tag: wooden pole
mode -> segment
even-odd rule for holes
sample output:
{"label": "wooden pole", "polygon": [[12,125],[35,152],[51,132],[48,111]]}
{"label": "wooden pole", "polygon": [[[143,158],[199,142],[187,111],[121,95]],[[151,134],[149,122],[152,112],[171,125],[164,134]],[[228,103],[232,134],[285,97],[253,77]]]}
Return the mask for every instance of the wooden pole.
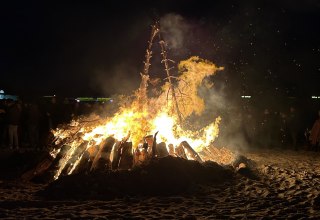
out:
{"label": "wooden pole", "polygon": [[156,24],[152,25],[152,29],[149,41],[148,42],[148,46],[146,50],[144,65],[144,67],[142,73],[140,73],[141,77],[141,81],[139,89],[138,98],[138,102],[140,106],[141,110],[144,107],[147,102],[147,89],[149,77],[149,68],[151,64],[150,65],[150,60],[152,56],[152,46],[154,38],[158,33],[159,31],[159,26],[157,22]]}
{"label": "wooden pole", "polygon": [[161,53],[163,58],[162,62],[164,63],[166,73],[170,87],[171,92],[173,101],[178,118],[179,122],[179,123],[182,127],[182,117],[181,113],[179,109],[178,101],[177,100],[175,91],[171,76],[170,71],[171,68],[169,67],[167,55],[166,46],[166,42],[163,40],[161,38],[160,34],[159,34],[161,50],[162,51]]}

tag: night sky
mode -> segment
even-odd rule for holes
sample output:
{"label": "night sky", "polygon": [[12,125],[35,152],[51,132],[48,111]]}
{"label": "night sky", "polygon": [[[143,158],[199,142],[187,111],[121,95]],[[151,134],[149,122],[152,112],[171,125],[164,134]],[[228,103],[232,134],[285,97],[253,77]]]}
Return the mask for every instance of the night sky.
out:
{"label": "night sky", "polygon": [[[146,48],[150,33],[150,25],[158,18],[163,26],[163,36],[169,44],[169,57],[178,62],[193,55],[210,60],[219,66],[224,66],[225,70],[213,77],[217,90],[222,90],[226,93],[240,95],[258,95],[267,97],[284,96],[308,97],[312,95],[320,96],[320,2],[315,0],[295,1],[231,1],[227,0],[213,1],[174,1],[170,0],[154,1],[119,1],[79,2],[59,4],[55,2],[7,1],[0,3],[1,24],[0,47],[0,88],[11,94],[24,95],[51,95],[56,94],[62,96],[110,96],[117,93],[125,93],[138,87]],[[155,55],[150,72],[151,77],[164,77],[163,67],[157,54],[161,53],[158,45],[155,41],[154,51]]]}

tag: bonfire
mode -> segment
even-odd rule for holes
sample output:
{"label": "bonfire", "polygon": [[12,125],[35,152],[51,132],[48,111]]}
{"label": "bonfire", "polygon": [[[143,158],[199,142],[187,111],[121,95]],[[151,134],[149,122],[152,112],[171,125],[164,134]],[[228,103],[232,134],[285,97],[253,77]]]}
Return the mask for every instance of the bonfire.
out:
{"label": "bonfire", "polygon": [[[140,73],[141,77],[140,87],[130,96],[125,104],[120,105],[117,112],[110,117],[104,118],[95,115],[79,118],[67,125],[63,125],[52,131],[53,139],[50,148],[50,156],[31,172],[33,176],[48,169],[52,169],[55,180],[61,176],[82,172],[88,172],[96,170],[117,170],[122,169],[129,170],[136,166],[146,163],[154,158],[170,156],[183,158],[187,160],[195,160],[201,163],[205,161],[213,161],[219,164],[231,164],[235,157],[234,153],[226,148],[216,148],[213,144],[219,133],[220,117],[214,118],[203,127],[192,129],[187,119],[194,114],[200,118],[205,108],[205,101],[199,96],[197,91],[205,79],[223,68],[217,66],[211,62],[195,56],[181,62],[175,67],[173,61],[169,59],[166,49],[167,43],[161,38],[159,23],[153,25],[146,53],[143,71]],[[151,80],[149,74],[150,60],[152,56],[152,46],[155,36],[159,36],[161,49],[162,61],[166,75],[163,85],[159,87],[156,96],[148,97],[148,87]],[[172,75],[171,71],[174,67],[178,70],[176,75]],[[30,173],[24,176],[30,177]]]}

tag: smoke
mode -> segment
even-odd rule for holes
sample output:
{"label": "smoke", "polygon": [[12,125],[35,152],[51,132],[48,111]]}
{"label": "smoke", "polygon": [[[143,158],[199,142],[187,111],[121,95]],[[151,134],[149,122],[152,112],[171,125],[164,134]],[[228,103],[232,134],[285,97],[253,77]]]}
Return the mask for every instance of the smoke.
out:
{"label": "smoke", "polygon": [[178,53],[185,52],[186,50],[185,46],[186,42],[186,38],[187,38],[192,29],[192,25],[185,20],[181,15],[171,13],[164,16],[160,19],[161,32],[162,36],[167,43],[169,48],[174,50],[174,53]]}
{"label": "smoke", "polygon": [[[128,61],[123,61],[123,62],[109,68],[97,68],[93,74],[93,79],[91,83],[91,87],[101,92],[101,93],[109,96],[113,94],[121,94],[128,95],[138,88],[141,79],[140,76],[141,69],[139,69],[138,65]],[[171,13],[164,16],[160,19],[161,31],[161,36],[166,42],[170,50],[169,57],[175,59],[177,55],[185,54],[187,50],[186,43],[188,36],[191,31],[192,25],[185,20],[181,15]],[[157,44],[158,38],[156,37],[153,47],[154,53],[151,61],[152,65],[150,69],[150,74],[151,78],[160,73],[163,72],[163,64],[161,63],[160,50],[158,43]],[[141,60],[142,62],[145,56],[141,56]],[[144,46],[148,45],[146,41]]]}
{"label": "smoke", "polygon": [[[205,110],[201,117],[197,117],[196,115],[192,115],[187,119],[192,125],[192,127],[201,127],[205,126],[219,116],[221,116],[222,120],[220,126],[220,132],[215,144],[221,147],[226,146],[235,150],[240,149],[245,149],[249,145],[246,132],[243,128],[243,123],[244,117],[241,104],[234,101],[234,99],[230,99],[230,92],[227,87],[224,79],[219,80],[219,76],[207,77],[203,82],[203,86],[199,88],[198,92],[205,102]],[[168,43],[168,47],[171,49],[170,54],[177,55],[186,55],[187,52],[193,48],[196,42],[206,42],[209,36],[203,34],[204,30],[201,29],[201,21],[191,21],[186,19],[180,15],[171,13],[162,17],[160,22],[163,39]],[[217,48],[201,47],[203,51],[199,51],[199,46],[197,52],[199,54],[207,54],[214,53],[216,58],[225,56],[225,58],[221,60],[226,60],[229,55],[224,52],[218,51],[208,53],[208,51],[213,51]],[[225,28],[219,30],[215,37],[227,36],[230,29],[230,24],[226,24]],[[209,88],[205,86],[206,82],[213,82],[213,87]],[[230,40],[230,44],[237,44],[240,42]],[[223,71],[218,73],[218,75],[227,73]]]}
{"label": "smoke", "polygon": [[[242,128],[242,121],[241,106],[228,98],[228,89],[224,79],[220,80],[216,76],[205,79],[208,81],[213,81],[213,87],[209,89],[205,87],[199,88],[199,94],[204,99],[206,108],[204,113],[201,118],[192,115],[190,122],[202,127],[213,121],[220,115],[222,119],[220,126],[220,133],[216,142],[217,146],[227,146],[234,149],[245,148],[249,146]],[[189,21],[180,15],[171,13],[164,16],[160,19],[161,31],[161,35],[167,43],[170,50],[169,58],[173,55],[178,55],[181,59],[181,54],[185,55],[193,44],[189,43],[195,41],[201,28],[194,25],[198,21]],[[96,71],[93,86],[99,88],[105,94],[123,94],[128,95],[138,88],[141,79],[139,74],[140,70],[129,62],[123,62],[107,71],[102,69]],[[151,77],[155,71],[158,72],[162,69],[156,59],[157,50],[156,46],[154,49],[155,57],[152,58],[152,67],[150,71]],[[206,50],[211,49],[207,47],[202,49]],[[198,47],[198,53],[201,54],[201,52]],[[218,74],[226,74],[223,71]],[[178,58],[176,61],[179,62]]]}
{"label": "smoke", "polygon": [[100,91],[103,95],[109,96],[117,94],[123,94],[125,95],[132,94],[132,92],[138,88],[140,81],[140,77],[139,70],[133,65],[128,62],[123,62],[110,68],[110,70],[97,69],[94,73],[94,76],[91,85],[95,89]]}
{"label": "smoke", "polygon": [[[213,77],[204,80],[209,80],[214,82],[212,87],[208,88],[205,86],[201,86],[198,91],[200,96],[205,100],[205,104],[206,108],[204,113],[200,120],[201,120],[204,125],[206,122],[214,120],[214,118],[220,116],[222,120],[219,126],[220,131],[219,136],[215,141],[214,145],[218,147],[227,147],[235,151],[247,149],[250,145],[250,141],[248,137],[253,135],[249,130],[254,127],[255,122],[253,120],[252,116],[248,115],[248,112],[245,112],[242,105],[229,98],[226,86],[223,80],[216,79],[214,75]],[[224,74],[223,70],[222,72],[217,73],[220,74]]]}

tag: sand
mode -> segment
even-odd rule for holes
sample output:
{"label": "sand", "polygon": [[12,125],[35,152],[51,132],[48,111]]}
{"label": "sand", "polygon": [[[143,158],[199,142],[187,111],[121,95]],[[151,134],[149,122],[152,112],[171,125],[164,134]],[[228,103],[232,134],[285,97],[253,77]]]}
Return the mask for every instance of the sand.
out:
{"label": "sand", "polygon": [[320,219],[320,154],[306,151],[294,151],[266,150],[254,151],[241,151],[243,156],[254,161],[255,165],[249,170],[245,169],[235,173],[235,178],[220,184],[214,184],[207,186],[203,191],[196,194],[187,194],[167,196],[134,196],[101,200],[86,199],[81,201],[73,200],[56,200],[40,197],[38,192],[46,188],[46,184],[23,183],[14,178],[8,179],[3,178],[0,182],[0,218],[9,219],[50,219],[91,218],[122,219],[126,218],[147,219],[224,219],[229,218],[244,219],[248,218],[259,219],[291,218],[296,219],[311,218]]}

